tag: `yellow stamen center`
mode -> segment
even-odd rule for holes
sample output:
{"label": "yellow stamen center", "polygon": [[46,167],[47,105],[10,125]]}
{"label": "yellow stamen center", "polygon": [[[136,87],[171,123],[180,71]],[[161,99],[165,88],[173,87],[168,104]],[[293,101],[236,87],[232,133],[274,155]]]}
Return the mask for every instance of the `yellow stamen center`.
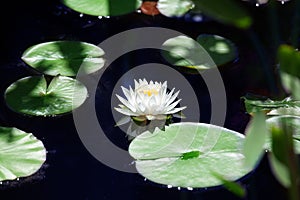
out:
{"label": "yellow stamen center", "polygon": [[147,89],[142,91],[143,93],[149,95],[147,96],[157,95],[158,94],[158,90],[154,89]]}

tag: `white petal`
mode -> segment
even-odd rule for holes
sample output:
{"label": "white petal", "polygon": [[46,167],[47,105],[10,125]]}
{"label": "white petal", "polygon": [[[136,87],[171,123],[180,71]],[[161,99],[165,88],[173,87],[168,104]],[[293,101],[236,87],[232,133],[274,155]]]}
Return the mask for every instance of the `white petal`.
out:
{"label": "white petal", "polygon": [[126,109],[118,108],[115,107],[114,109],[119,112],[125,115],[132,116],[138,116],[130,110]]}
{"label": "white petal", "polygon": [[129,90],[122,86],[121,87],[121,88],[123,92],[129,103],[132,101],[132,97]]}
{"label": "white petal", "polygon": [[177,91],[166,103],[166,105],[170,105],[177,97],[180,91]]}
{"label": "white petal", "polygon": [[126,100],[122,97],[116,94],[117,98],[129,109],[133,111],[131,112],[136,112],[136,108],[133,106]]}
{"label": "white petal", "polygon": [[166,114],[173,114],[183,110],[187,107],[185,105],[184,107],[176,108],[172,110],[165,113]]}
{"label": "white petal", "polygon": [[168,102],[172,96],[174,92],[175,88],[173,88],[166,96],[164,100],[164,102]]}
{"label": "white petal", "polygon": [[146,118],[149,120],[153,120],[157,118],[153,115],[146,115]]}
{"label": "white petal", "polygon": [[170,105],[166,107],[166,111],[169,111],[176,107],[176,105],[182,100],[180,99],[176,101]]}
{"label": "white petal", "polygon": [[139,85],[139,81],[138,83],[134,78],[135,89],[139,87],[140,83]]}

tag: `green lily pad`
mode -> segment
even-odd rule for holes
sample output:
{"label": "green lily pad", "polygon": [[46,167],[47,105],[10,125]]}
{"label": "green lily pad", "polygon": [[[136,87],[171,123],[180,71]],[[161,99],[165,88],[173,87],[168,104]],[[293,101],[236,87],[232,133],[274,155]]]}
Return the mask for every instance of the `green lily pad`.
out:
{"label": "green lily pad", "polygon": [[236,45],[231,41],[223,37],[216,35],[206,34],[202,34],[197,37],[197,41],[209,54],[210,55],[217,66],[221,66],[231,62],[237,59],[237,55],[238,53]]}
{"label": "green lily pad", "polygon": [[88,43],[76,41],[53,41],[35,45],[29,48],[23,53],[22,58],[23,61],[35,69],[47,75],[56,76],[56,75],[71,76],[76,76],[79,69],[87,74],[95,72],[101,69],[104,65],[105,61],[103,57],[105,52],[97,46]]}
{"label": "green lily pad", "polygon": [[42,142],[36,138],[30,133],[26,133],[16,128],[0,127],[0,181],[9,180],[13,180],[17,178],[26,177],[31,175],[38,171],[46,160],[46,151]]}
{"label": "green lily pad", "polygon": [[[295,152],[298,154],[300,154],[300,117],[298,116],[284,115],[280,115],[282,116],[278,116],[270,117],[270,118],[266,120],[267,124],[267,125],[270,129],[273,126],[278,127],[276,128],[282,129],[282,123],[284,123],[287,128],[293,130],[293,136]],[[268,138],[267,145],[266,143],[266,148],[270,149],[271,145],[271,138]]]}
{"label": "green lily pad", "polygon": [[138,172],[149,180],[157,183],[176,187],[197,188],[212,187],[222,185],[224,181],[217,177],[216,174],[229,181],[235,181],[243,177],[250,172],[253,168],[246,167],[244,161],[244,156],[242,152],[242,148],[244,140],[244,135],[218,126],[200,123],[192,123],[187,122],[183,123],[175,123],[170,125],[163,131],[156,129],[153,133],[145,132],[135,138],[131,143],[129,147],[129,153],[136,161],[136,167]]}
{"label": "green lily pad", "polygon": [[162,55],[166,61],[175,66],[190,70],[206,70],[212,68],[219,67],[233,61],[237,58],[237,49],[235,45],[230,41],[220,36],[214,35],[203,34],[198,36],[197,41],[185,36],[179,36],[169,39],[163,43],[162,48],[166,51],[162,51]]}
{"label": "green lily pad", "polygon": [[194,6],[193,2],[190,0],[159,0],[157,4],[157,7],[161,14],[166,15],[164,16],[172,17],[176,16],[179,17],[183,15],[193,8]]}
{"label": "green lily pad", "polygon": [[85,14],[96,16],[117,16],[127,14],[133,12],[139,8],[141,4],[142,0],[125,0],[127,1],[121,0],[63,0],[62,2],[67,6],[72,9],[78,12]]}
{"label": "green lily pad", "polygon": [[53,78],[49,84],[44,76],[29,76],[21,79],[11,84],[7,89],[5,93],[5,97],[7,105],[14,111],[20,113],[29,115],[40,116],[52,116],[69,112],[78,107],[84,102],[87,97],[87,90],[85,86],[81,83],[73,78],[61,76],[57,76]]}

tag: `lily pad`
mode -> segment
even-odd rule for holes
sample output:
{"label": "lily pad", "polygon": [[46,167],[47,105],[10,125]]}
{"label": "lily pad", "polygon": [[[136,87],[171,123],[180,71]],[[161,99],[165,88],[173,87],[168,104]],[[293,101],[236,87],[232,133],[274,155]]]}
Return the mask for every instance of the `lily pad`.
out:
{"label": "lily pad", "polygon": [[236,46],[232,42],[225,38],[220,36],[214,35],[204,34],[198,36],[197,41],[189,37],[185,36],[178,36],[170,39],[164,42],[162,46],[165,51],[162,51],[162,55],[166,61],[175,66],[178,66],[186,69],[197,70],[206,70],[212,68],[219,67],[233,61],[237,58],[237,50]]}
{"label": "lily pad", "polygon": [[187,122],[183,123],[175,123],[170,125],[163,131],[156,129],[153,133],[145,132],[134,139],[129,146],[129,153],[136,161],[136,167],[138,172],[149,180],[157,183],[176,187],[197,188],[212,187],[222,185],[224,181],[217,177],[216,174],[229,181],[235,181],[243,177],[253,169],[244,165],[244,156],[242,152],[242,148],[244,140],[244,135],[224,128],[213,125],[200,123],[192,123]]}
{"label": "lily pad", "polygon": [[44,76],[30,76],[21,79],[11,84],[7,89],[5,93],[5,97],[7,105],[14,111],[20,113],[29,115],[40,116],[54,116],[59,114],[63,114],[69,112],[78,107],[84,102],[87,97],[87,90],[85,86],[81,83],[73,78],[61,76],[57,76],[52,79],[49,84]]}
{"label": "lily pad", "polygon": [[[278,116],[270,117],[270,118],[266,120],[267,124],[267,125],[270,129],[273,125],[274,126],[280,129],[284,129],[282,127],[283,122],[286,127],[286,128],[294,130],[293,131],[293,136],[295,152],[298,154],[300,154],[300,117],[298,116],[284,115],[280,115],[282,116]],[[271,138],[268,138],[266,148],[270,149],[271,145]]]}
{"label": "lily pad", "polygon": [[30,133],[26,133],[16,128],[0,127],[0,181],[9,180],[13,180],[17,178],[26,177],[31,175],[38,171],[46,160],[46,151],[42,142],[35,137]]}
{"label": "lily pad", "polygon": [[141,4],[142,0],[125,0],[127,1],[121,0],[63,0],[62,2],[67,6],[72,9],[78,12],[85,14],[96,16],[117,16],[127,14],[133,12],[139,8]]}
{"label": "lily pad", "polygon": [[237,49],[236,45],[231,41],[230,40],[223,37],[217,35],[207,34],[202,34],[197,37],[197,41],[209,54],[210,55],[217,66],[221,66],[226,64],[232,62],[237,59],[238,52]]}
{"label": "lily pad", "polygon": [[35,69],[47,75],[55,76],[57,75],[72,76],[76,76],[79,69],[83,70],[87,74],[95,72],[102,68],[104,65],[105,61],[103,57],[105,52],[97,46],[88,43],[76,41],[53,41],[35,45],[29,48],[23,53],[22,58],[23,61]]}
{"label": "lily pad", "polygon": [[183,15],[193,8],[194,6],[193,2],[190,0],[159,0],[157,4],[157,7],[161,14],[162,14],[169,17],[175,17],[173,16],[179,17]]}

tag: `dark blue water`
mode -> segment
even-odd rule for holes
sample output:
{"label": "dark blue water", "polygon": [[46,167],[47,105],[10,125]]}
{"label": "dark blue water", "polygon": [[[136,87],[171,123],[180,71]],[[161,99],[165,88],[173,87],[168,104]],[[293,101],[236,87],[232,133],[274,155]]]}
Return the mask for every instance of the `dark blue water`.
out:
{"label": "dark blue water", "polygon": [[[66,8],[56,1],[30,1],[19,3],[10,3],[6,9],[11,11],[7,14],[2,14],[1,62],[0,71],[0,125],[17,127],[27,132],[31,132],[38,138],[42,140],[48,152],[46,162],[40,170],[32,176],[0,185],[0,198],[5,200],[26,199],[57,200],[64,199],[83,200],[106,199],[110,200],[125,199],[191,199],[212,200],[216,199],[229,200],[240,199],[225,189],[220,187],[189,191],[175,188],[169,189],[164,186],[145,181],[140,175],[121,172],[110,168],[96,160],[85,148],[77,134],[71,114],[52,118],[32,117],[26,117],[12,112],[6,107],[3,95],[6,88],[13,82],[23,77],[35,74],[20,58],[24,50],[32,45],[53,40],[79,40],[96,44],[117,33],[132,28],[148,26],[164,27],[180,31],[194,38],[201,33],[212,33],[224,36],[236,43],[239,50],[239,59],[223,70],[221,72],[226,88],[228,104],[225,127],[243,133],[249,117],[245,112],[240,97],[249,92],[258,93],[264,95],[272,95],[253,49],[245,33],[232,27],[223,25],[208,19],[200,23],[193,23],[191,15],[181,19],[172,19],[159,15],[154,17],[136,13],[118,17],[97,19],[97,17],[83,16]],[[127,70],[135,66],[151,62],[166,64],[155,50],[149,50],[138,51],[125,55],[112,64],[99,85],[98,101],[95,106],[99,116],[105,116],[104,125],[113,127],[112,115],[109,109],[112,89],[120,76]],[[272,176],[266,157],[265,156],[256,170],[240,181],[248,191],[247,199],[286,199],[284,190]],[[124,149],[128,147],[129,142],[123,133],[116,127],[111,128],[107,136],[117,145]],[[201,77],[189,74],[183,74],[191,83],[198,96],[208,94]],[[200,122],[209,122],[210,117],[209,98],[200,102],[201,116]],[[122,64],[126,69],[117,69]]]}

